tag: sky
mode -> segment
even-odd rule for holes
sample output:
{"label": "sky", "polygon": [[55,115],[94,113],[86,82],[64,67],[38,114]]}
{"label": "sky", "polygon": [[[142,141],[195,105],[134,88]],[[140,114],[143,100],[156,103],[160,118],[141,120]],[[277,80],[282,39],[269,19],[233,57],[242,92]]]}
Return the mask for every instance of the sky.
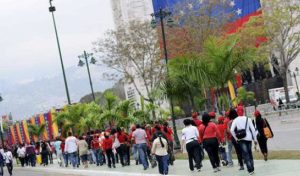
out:
{"label": "sky", "polygon": [[[0,39],[0,47],[1,51],[0,62],[0,73],[1,79],[6,79],[17,82],[26,82],[35,79],[53,75],[61,71],[60,63],[54,30],[51,15],[48,10],[49,4],[49,0],[1,0],[0,3]],[[62,51],[64,61],[66,67],[75,66],[78,62],[77,56],[85,50],[91,51],[92,46],[92,42],[101,37],[106,30],[113,28],[113,21],[110,0],[54,0],[53,3],[57,10],[55,14]]]}
{"label": "sky", "polygon": [[[49,0],[0,0],[0,53],[0,93],[6,101],[0,102],[0,115],[16,109],[15,105],[21,106],[22,104],[31,102],[31,94],[23,96],[22,102],[16,102],[11,98],[14,91],[9,91],[10,87],[3,85],[8,83],[12,85],[17,84],[22,90],[22,84],[28,88],[30,83],[36,83],[34,85],[41,80],[46,80],[53,77],[62,76],[62,73],[58,51],[52,18],[49,9]],[[78,55],[82,54],[84,50],[91,51],[93,47],[92,43],[103,36],[106,30],[114,28],[113,17],[110,0],[53,0],[53,4],[56,8],[55,16],[59,35],[63,58],[66,70],[74,70],[78,63]],[[86,85],[81,92],[84,93],[90,91]],[[80,73],[87,75],[86,70],[82,69]],[[23,117],[24,113],[12,112]],[[98,90],[108,86],[99,85]],[[103,68],[98,69],[94,67],[92,71],[96,69],[103,70]],[[62,82],[60,88],[64,90]],[[52,92],[44,92],[45,95]],[[19,108],[27,109],[24,106]],[[32,100],[32,106],[36,105],[34,104]],[[4,94],[8,92],[12,94]],[[95,89],[97,90],[96,84]]]}

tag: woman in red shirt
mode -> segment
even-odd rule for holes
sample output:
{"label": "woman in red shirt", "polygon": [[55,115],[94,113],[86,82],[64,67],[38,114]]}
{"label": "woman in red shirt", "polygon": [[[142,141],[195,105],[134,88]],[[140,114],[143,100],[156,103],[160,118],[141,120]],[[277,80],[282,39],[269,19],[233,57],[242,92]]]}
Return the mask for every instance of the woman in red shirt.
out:
{"label": "woman in red shirt", "polygon": [[220,140],[221,142],[221,136],[216,124],[210,121],[211,119],[209,115],[210,114],[204,113],[202,117],[202,122],[203,124],[197,129],[199,129],[200,139],[203,143],[203,145],[208,154],[211,164],[214,170],[214,172],[216,172],[220,171],[220,159],[218,154],[219,144]]}
{"label": "woman in red shirt", "polygon": [[106,155],[108,163],[108,167],[111,168],[111,164],[114,164],[112,165],[114,169],[115,167],[115,159],[112,149],[113,143],[113,139],[108,135],[110,134],[106,132],[104,136],[105,136],[105,137],[102,144],[103,150]]}
{"label": "woman in red shirt", "polygon": [[172,165],[174,164],[174,159],[175,161],[173,150],[174,146],[173,131],[169,126],[168,122],[164,122],[162,129],[163,133],[167,139],[168,141],[169,146],[168,150],[169,156],[169,164]]}

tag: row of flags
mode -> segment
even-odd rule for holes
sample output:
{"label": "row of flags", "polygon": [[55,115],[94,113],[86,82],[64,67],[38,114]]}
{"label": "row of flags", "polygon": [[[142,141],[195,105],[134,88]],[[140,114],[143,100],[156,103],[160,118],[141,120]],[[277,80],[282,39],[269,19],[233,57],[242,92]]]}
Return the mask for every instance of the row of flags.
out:
{"label": "row of flags", "polygon": [[[52,140],[59,136],[59,131],[58,126],[54,121],[54,115],[56,111],[56,110],[53,109],[48,112],[40,114],[35,115],[35,116],[30,118],[30,119],[20,121],[10,126],[9,126],[7,134],[8,139],[7,141],[9,145],[11,145],[23,143],[23,144],[27,143],[27,144],[31,142],[32,141],[36,142],[40,140]],[[42,134],[40,138],[29,133],[29,125],[35,125],[40,127],[41,125],[45,125],[45,129]]]}

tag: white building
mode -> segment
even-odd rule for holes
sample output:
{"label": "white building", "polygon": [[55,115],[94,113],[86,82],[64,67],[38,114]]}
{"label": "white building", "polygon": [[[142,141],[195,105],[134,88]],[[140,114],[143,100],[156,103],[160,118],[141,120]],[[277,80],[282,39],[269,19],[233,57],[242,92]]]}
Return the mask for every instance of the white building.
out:
{"label": "white building", "polygon": [[[134,21],[142,21],[151,20],[151,15],[153,12],[153,7],[152,0],[111,0],[112,8],[114,17],[114,21],[116,29],[126,26],[129,22]],[[135,101],[135,104],[136,108],[139,108],[141,104],[141,97],[135,87],[132,83],[125,82],[124,85],[125,92],[126,94],[126,98]],[[145,87],[142,80],[137,77],[135,79],[136,87],[139,87],[139,91],[146,97],[147,97],[147,95]],[[134,69],[131,70],[134,71]]]}

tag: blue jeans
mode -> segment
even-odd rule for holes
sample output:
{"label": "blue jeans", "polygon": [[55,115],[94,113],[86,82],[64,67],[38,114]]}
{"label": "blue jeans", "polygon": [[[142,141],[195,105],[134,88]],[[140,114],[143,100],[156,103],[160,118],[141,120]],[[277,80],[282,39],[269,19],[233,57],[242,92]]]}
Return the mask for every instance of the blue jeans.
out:
{"label": "blue jeans", "polygon": [[132,150],[133,156],[135,160],[136,161],[140,160],[139,159],[138,151],[137,144],[133,144],[132,146]]}
{"label": "blue jeans", "polygon": [[72,152],[74,153],[69,153],[68,156],[68,158],[72,164],[73,167],[75,168],[77,166],[78,160],[77,152]]}
{"label": "blue jeans", "polygon": [[3,163],[4,165],[3,161],[1,164],[0,162],[0,176],[3,176],[4,172],[3,174]]}
{"label": "blue jeans", "polygon": [[168,165],[169,155],[162,156],[156,155],[156,159],[158,163],[159,174],[160,173],[162,175],[168,175]]}
{"label": "blue jeans", "polygon": [[93,153],[96,159],[96,163],[98,167],[98,165],[103,165],[102,150],[100,149],[96,149],[98,150],[93,150]]}
{"label": "blue jeans", "polygon": [[228,164],[231,165],[233,165],[232,156],[232,150],[233,146],[232,141],[229,141],[228,139],[227,144],[227,152],[226,152]]}
{"label": "blue jeans", "polygon": [[150,166],[149,165],[147,157],[147,144],[145,143],[141,143],[143,144],[137,144],[138,148],[137,146],[138,150],[139,158],[140,163],[142,163],[145,170],[146,169]]}
{"label": "blue jeans", "polygon": [[247,168],[247,169],[249,173],[254,171],[254,165],[252,151],[252,141],[248,141],[242,140],[238,142],[241,148],[242,152],[243,160],[244,158],[244,163],[246,164]]}
{"label": "blue jeans", "polygon": [[65,165],[65,167],[68,167],[68,160],[69,162],[68,158],[68,154],[64,153],[63,152],[63,157]]}

